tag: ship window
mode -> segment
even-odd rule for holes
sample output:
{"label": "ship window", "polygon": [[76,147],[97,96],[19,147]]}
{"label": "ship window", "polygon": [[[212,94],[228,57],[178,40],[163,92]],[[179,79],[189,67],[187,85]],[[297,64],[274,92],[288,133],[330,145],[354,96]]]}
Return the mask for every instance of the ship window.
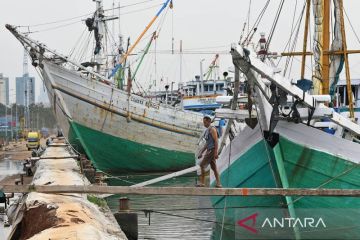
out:
{"label": "ship window", "polygon": [[209,91],[213,91],[213,85],[209,85]]}
{"label": "ship window", "polygon": [[204,87],[204,91],[209,91],[208,87],[210,86],[206,85]]}
{"label": "ship window", "polygon": [[223,90],[224,86],[224,84],[218,84],[217,87],[218,92],[219,91]]}
{"label": "ship window", "polygon": [[[338,89],[339,94],[340,106],[347,106],[349,105],[349,101],[348,99],[346,86],[339,86]],[[355,86],[353,86],[351,87],[353,96],[353,101],[357,100],[357,95],[354,93],[357,93],[356,90]]]}
{"label": "ship window", "polygon": [[245,88],[245,84],[240,84],[240,85],[239,89],[240,93],[244,94],[246,90]]}

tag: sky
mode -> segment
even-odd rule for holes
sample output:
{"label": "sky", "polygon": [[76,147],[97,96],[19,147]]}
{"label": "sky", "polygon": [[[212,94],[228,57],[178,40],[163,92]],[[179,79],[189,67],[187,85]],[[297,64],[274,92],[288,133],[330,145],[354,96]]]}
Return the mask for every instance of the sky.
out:
{"label": "sky", "polygon": [[[161,31],[155,45],[151,46],[151,52],[145,59],[139,71],[138,81],[146,89],[151,85],[158,90],[163,90],[165,85],[180,81],[181,74],[183,82],[191,80],[200,72],[200,61],[203,60],[204,72],[214,58],[216,53],[220,53],[220,76],[232,66],[229,52],[231,43],[238,42],[245,22],[249,19],[252,26],[267,0],[174,0],[174,8],[159,18],[140,43],[135,52],[142,50],[147,44],[150,34],[161,25]],[[6,23],[18,26],[29,26],[30,31],[36,32],[29,36],[64,54],[68,54],[74,47],[81,36],[87,36],[86,27],[83,21],[95,8],[95,3],[91,0],[0,0],[0,12],[0,72],[10,78],[10,89],[15,89],[15,77],[23,75],[23,50],[20,44],[5,27]],[[120,3],[120,30],[126,40],[130,36],[132,44],[158,10],[165,0],[104,0],[104,8],[108,9]],[[286,43],[290,36],[293,16],[298,17],[306,0],[286,0],[271,45],[271,52],[282,52]],[[253,39],[257,41],[260,32],[269,33],[280,0],[271,0],[268,8]],[[360,36],[360,17],[358,13],[360,6],[360,0],[344,0],[345,10],[350,19],[354,29]],[[347,36],[349,49],[360,49],[360,44],[346,19]],[[350,59],[351,73],[352,78],[360,78],[360,56],[351,55]],[[33,67],[29,64],[30,75],[36,77],[36,96],[37,100],[44,90],[42,82]],[[183,50],[193,54],[183,54],[181,62],[179,54],[171,55],[172,37],[174,37],[175,50],[179,51],[180,39],[183,43]],[[290,77],[297,78],[299,74],[299,57],[294,63]],[[111,22],[108,29],[115,30],[114,34],[115,38],[119,31],[119,27],[116,20],[114,27]],[[297,51],[301,51],[302,29],[297,46]],[[55,22],[70,18],[74,19],[52,24],[33,26],[40,24]],[[9,101],[14,102],[13,90]],[[136,56],[129,59],[135,64]],[[307,74],[309,74],[310,62],[309,58]],[[18,28],[23,32],[29,28]],[[110,16],[113,11],[106,11]],[[153,86],[156,79],[156,87]],[[115,15],[119,14],[117,9]],[[180,75],[180,65],[182,70]]]}

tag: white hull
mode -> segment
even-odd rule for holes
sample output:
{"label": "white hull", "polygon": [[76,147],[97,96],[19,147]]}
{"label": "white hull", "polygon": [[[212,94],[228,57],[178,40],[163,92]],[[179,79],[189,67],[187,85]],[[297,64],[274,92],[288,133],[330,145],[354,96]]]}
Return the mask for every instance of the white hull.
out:
{"label": "white hull", "polygon": [[128,96],[126,92],[114,88],[96,80],[90,80],[85,77],[80,75],[81,72],[71,71],[52,63],[44,62],[43,76],[49,94],[49,98],[54,108],[56,118],[65,135],[68,136],[69,130],[69,121],[73,121],[86,127],[117,137],[135,142],[169,150],[194,153],[198,139],[203,130],[202,121],[202,115],[188,111],[177,110],[168,106],[159,105],[151,102],[147,99],[134,95]]}

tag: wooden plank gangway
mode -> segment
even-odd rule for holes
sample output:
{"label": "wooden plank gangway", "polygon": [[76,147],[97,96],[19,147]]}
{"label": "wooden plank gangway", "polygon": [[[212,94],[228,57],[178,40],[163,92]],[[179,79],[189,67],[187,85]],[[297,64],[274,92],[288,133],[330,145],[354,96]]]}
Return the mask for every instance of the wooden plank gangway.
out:
{"label": "wooden plank gangway", "polygon": [[52,194],[68,193],[70,194],[74,193],[81,194],[124,194],[147,195],[175,195],[198,196],[337,196],[360,197],[360,189],[319,189],[297,188],[290,188],[286,189],[278,188],[217,188],[183,187],[142,187],[120,186],[108,186],[96,185],[80,186],[74,185],[70,186],[60,185],[50,185],[46,186],[42,185],[6,185],[0,186],[0,190],[6,192],[23,193],[34,192]]}

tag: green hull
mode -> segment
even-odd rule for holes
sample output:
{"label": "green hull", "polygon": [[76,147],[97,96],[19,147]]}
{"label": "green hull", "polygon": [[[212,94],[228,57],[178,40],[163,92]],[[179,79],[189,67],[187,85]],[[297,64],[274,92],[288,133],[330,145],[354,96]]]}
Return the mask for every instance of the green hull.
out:
{"label": "green hull", "polygon": [[72,121],[69,133],[69,141],[73,144],[83,147],[83,150],[91,160],[97,169],[107,172],[119,173],[128,172],[159,172],[180,170],[194,165],[194,154],[183,152],[173,151],[142,144],[135,142],[119,138],[84,126],[76,123]]}
{"label": "green hull", "polygon": [[[279,178],[278,180],[275,172],[273,175],[275,161],[272,156],[268,157],[265,142],[261,139],[230,166],[227,170],[223,171],[220,177],[223,187],[236,188],[274,188],[279,187]],[[267,197],[225,197],[217,197],[212,197],[212,201],[218,220],[222,220],[224,213],[223,209],[226,203],[228,209],[225,213],[225,222],[229,224],[231,222],[234,227],[234,219],[237,210],[243,207],[255,207],[259,206],[268,207],[279,207],[285,204],[285,201],[283,197],[275,197],[271,198]],[[210,184],[214,187],[215,183]]]}
{"label": "green hull", "polygon": [[[297,144],[281,136],[278,144],[280,152],[277,152],[269,146],[266,148],[263,140],[259,141],[232,163],[232,165],[221,173],[221,179],[223,186],[227,187],[236,188],[248,187],[255,188],[268,188],[276,186],[294,188],[325,188],[356,189],[360,189],[360,170],[357,164],[351,162],[333,155]],[[341,209],[346,208],[350,210],[353,209],[357,214],[360,207],[360,198],[352,197],[290,197],[287,199],[283,197],[249,197],[212,197],[212,202],[216,210],[217,221],[221,223],[224,217],[226,229],[234,230],[239,217],[239,212],[243,208],[284,208],[290,216],[292,210],[295,212],[300,209]],[[360,227],[347,230],[348,236],[360,236]],[[283,164],[279,167],[277,160],[279,153]],[[347,220],[359,222],[353,215]],[[222,210],[226,205],[227,211]],[[338,223],[334,222],[329,225],[335,225]],[[284,184],[284,177],[288,180]],[[287,200],[291,203],[287,205]],[[216,185],[213,181],[212,186]]]}

